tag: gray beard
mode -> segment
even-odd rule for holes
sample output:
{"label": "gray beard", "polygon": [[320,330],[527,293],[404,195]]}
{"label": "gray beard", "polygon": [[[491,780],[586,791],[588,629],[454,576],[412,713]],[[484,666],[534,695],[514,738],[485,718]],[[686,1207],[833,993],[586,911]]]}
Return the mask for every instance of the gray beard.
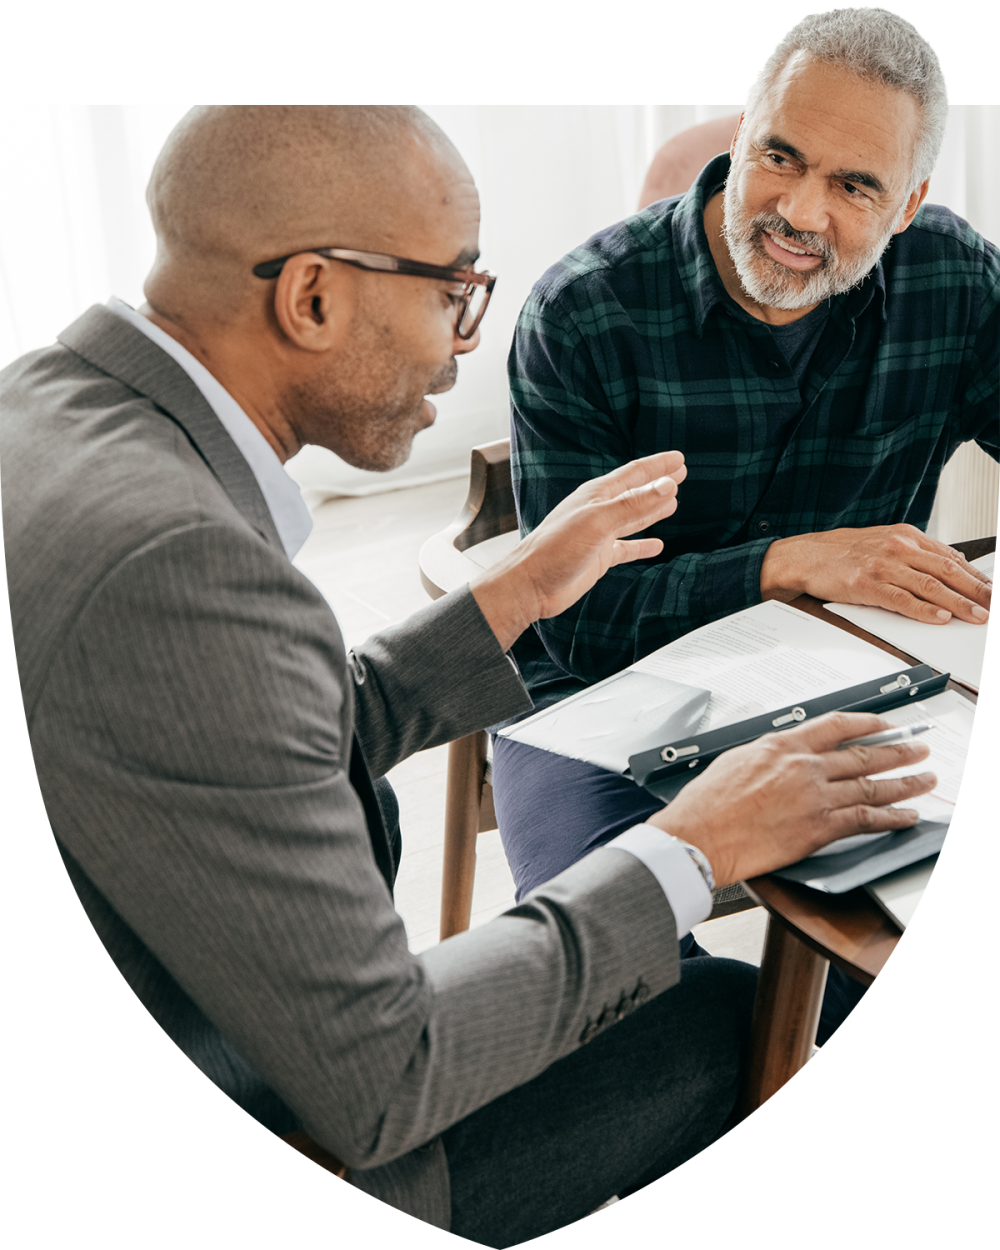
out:
{"label": "gray beard", "polygon": [[[866,252],[851,260],[840,260],[834,247],[819,234],[796,231],[780,214],[764,213],[744,221],[733,183],[728,179],[724,191],[724,212],[723,235],[741,283],[750,298],[762,306],[787,311],[810,307],[832,296],[843,294],[859,285],[877,264],[899,223],[899,219],[893,221],[881,239]],[[764,229],[778,234],[807,249],[821,254],[822,262],[818,268],[805,272],[795,271],[780,265],[769,256],[759,239]]]}

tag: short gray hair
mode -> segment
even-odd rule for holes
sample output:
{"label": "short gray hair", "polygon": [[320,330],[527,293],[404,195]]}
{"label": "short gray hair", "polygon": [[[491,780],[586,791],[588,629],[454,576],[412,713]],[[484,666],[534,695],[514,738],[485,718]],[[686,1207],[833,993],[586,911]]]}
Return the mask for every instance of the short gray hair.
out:
{"label": "short gray hair", "polygon": [[746,109],[748,115],[773,84],[791,57],[802,50],[821,60],[840,64],[865,80],[878,81],[913,95],[921,106],[921,128],[915,144],[910,191],[929,178],[939,153],[947,119],[948,104],[944,79],[935,52],[910,23],[883,8],[853,8],[807,16],[788,33],[769,58],[750,91]]}

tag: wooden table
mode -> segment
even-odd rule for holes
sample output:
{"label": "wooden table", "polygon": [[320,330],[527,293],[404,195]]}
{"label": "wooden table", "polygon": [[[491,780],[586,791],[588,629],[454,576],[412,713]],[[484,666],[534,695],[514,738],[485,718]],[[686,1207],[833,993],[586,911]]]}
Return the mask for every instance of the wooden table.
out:
{"label": "wooden table", "polygon": [[[899,941],[901,932],[861,887],[840,895],[829,895],[800,884],[765,875],[743,883],[753,898],[767,909],[769,916],[753,1017],[750,1062],[741,1106],[746,1115],[764,1102],[806,1063],[812,1054],[829,964],[833,964],[865,986],[871,985]],[[826,611],[818,601],[804,595],[792,603],[796,607],[884,649],[911,666],[918,661],[844,619]],[[953,544],[971,560],[995,551],[995,537]],[[964,688],[951,681],[949,686],[974,701],[974,697]]]}

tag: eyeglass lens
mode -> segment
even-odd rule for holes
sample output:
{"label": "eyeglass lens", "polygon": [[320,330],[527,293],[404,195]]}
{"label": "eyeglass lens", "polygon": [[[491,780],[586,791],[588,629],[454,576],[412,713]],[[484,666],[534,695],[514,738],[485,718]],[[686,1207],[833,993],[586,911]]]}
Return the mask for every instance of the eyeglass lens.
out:
{"label": "eyeglass lens", "polygon": [[471,336],[474,330],[482,316],[489,298],[488,292],[484,286],[471,284],[471,292],[468,288],[463,297],[468,301],[465,305],[460,317],[457,328],[460,335]]}

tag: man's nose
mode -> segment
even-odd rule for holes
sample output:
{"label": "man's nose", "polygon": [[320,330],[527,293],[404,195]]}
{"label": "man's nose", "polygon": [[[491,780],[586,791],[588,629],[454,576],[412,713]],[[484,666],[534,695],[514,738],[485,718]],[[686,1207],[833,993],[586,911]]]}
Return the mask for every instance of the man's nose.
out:
{"label": "man's nose", "polygon": [[454,337],[454,355],[466,354],[476,349],[480,343],[481,329],[478,325],[470,338],[466,339],[461,338],[457,332],[457,327]]}
{"label": "man's nose", "polygon": [[828,229],[830,220],[828,197],[828,189],[824,180],[807,176],[796,181],[795,185],[785,189],[776,204],[777,210],[795,230],[805,232],[823,233]]}

